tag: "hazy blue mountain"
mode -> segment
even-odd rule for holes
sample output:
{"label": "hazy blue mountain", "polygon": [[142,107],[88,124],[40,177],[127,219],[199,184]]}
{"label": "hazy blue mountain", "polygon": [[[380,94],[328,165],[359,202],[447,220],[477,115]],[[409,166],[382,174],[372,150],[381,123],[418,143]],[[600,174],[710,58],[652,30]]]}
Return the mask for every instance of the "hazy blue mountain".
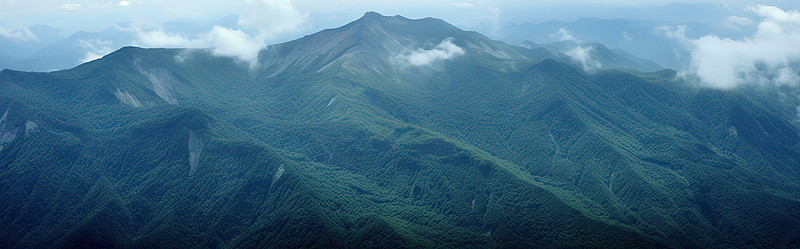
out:
{"label": "hazy blue mountain", "polygon": [[745,11],[734,7],[730,7],[725,4],[713,3],[691,3],[674,2],[661,6],[650,7],[652,6],[619,8],[604,14],[604,16],[623,17],[634,19],[651,20],[659,20],[672,23],[701,23],[715,27],[720,27],[724,26],[724,21],[730,16],[740,14]]}
{"label": "hazy blue mountain", "polygon": [[40,49],[37,53],[30,57],[14,62],[11,68],[20,70],[37,71],[50,71],[70,68],[103,55],[117,48],[131,44],[136,39],[136,35],[133,31],[123,30],[115,27],[99,32],[78,32],[69,36],[58,42]]}
{"label": "hazy blue mountain", "polygon": [[599,43],[576,43],[571,41],[567,41],[539,44],[528,41],[523,41],[521,46],[533,49],[544,48],[560,55],[559,59],[567,63],[573,63],[582,64],[578,59],[574,58],[576,51],[585,52],[587,56],[584,60],[589,60],[589,63],[596,63],[597,69],[633,69],[646,72],[656,71],[664,69],[653,61],[639,58],[621,49],[611,50]]}
{"label": "hazy blue mountain", "polygon": [[413,19],[370,12],[352,23],[263,49],[255,66],[199,49],[147,49],[127,47],[72,69],[48,73],[34,73],[6,70],[0,72],[0,191],[0,248],[58,247],[246,247],[397,248],[401,247],[528,248],[535,247],[676,248],[790,247],[800,240],[800,157],[796,107],[796,89],[749,88],[730,91],[699,89],[675,79],[675,71],[600,70],[588,73],[548,48],[525,48],[494,41],[478,33],[463,31],[437,18]]}
{"label": "hazy blue mountain", "polygon": [[[42,41],[38,43],[43,45],[30,48],[29,54],[25,54],[18,58],[0,59],[0,67],[26,71],[51,71],[71,68],[92,59],[98,58],[122,47],[137,43],[138,35],[130,23],[121,23],[100,32],[91,32],[81,31],[65,37],[44,36],[59,30],[53,30],[49,33],[39,30],[47,30],[40,26],[33,26],[31,30],[41,31],[36,34],[43,33]],[[209,24],[200,24],[185,22],[171,22],[165,23],[159,27],[164,32],[189,38],[195,38],[209,31],[212,25],[230,28],[236,27],[239,16],[228,16]],[[13,46],[9,50],[14,50]]]}
{"label": "hazy blue mountain", "polygon": [[[616,19],[584,18],[573,22],[555,21],[549,21],[536,24],[532,23],[509,23],[503,26],[498,30],[491,30],[490,34],[499,39],[514,44],[518,44],[526,40],[538,43],[548,43],[557,42],[567,39],[574,39],[584,42],[593,42],[602,44],[613,49],[620,49],[642,58],[652,60],[658,64],[667,67],[677,69],[683,68],[689,59],[689,53],[679,41],[666,35],[658,27],[671,26],[669,27],[686,26],[686,37],[691,38],[697,38],[704,35],[713,34],[734,38],[741,37],[742,32],[730,29],[718,29],[698,22],[682,23],[677,23],[662,21],[652,21],[632,19]],[[481,28],[477,30],[486,30],[490,27]]]}
{"label": "hazy blue mountain", "polygon": [[52,44],[62,39],[66,36],[61,29],[43,25],[34,25],[28,28],[28,29],[35,38],[34,40],[17,40],[2,36],[0,36],[0,59],[0,64],[5,64],[12,61],[29,57],[45,46]]}

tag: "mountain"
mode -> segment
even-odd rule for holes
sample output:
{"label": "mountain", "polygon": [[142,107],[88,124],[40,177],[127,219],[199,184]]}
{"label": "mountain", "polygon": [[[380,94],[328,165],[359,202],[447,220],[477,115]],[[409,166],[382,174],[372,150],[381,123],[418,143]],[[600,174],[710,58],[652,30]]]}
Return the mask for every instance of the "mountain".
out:
{"label": "mountain", "polygon": [[42,48],[35,54],[27,58],[14,62],[12,68],[23,70],[38,71],[50,71],[74,67],[84,62],[94,59],[112,51],[114,48],[118,48],[129,44],[136,39],[135,33],[117,28],[110,28],[100,32],[88,32],[82,31],[71,35],[58,42]]}
{"label": "mountain", "polygon": [[[51,71],[72,68],[90,60],[96,59],[117,49],[136,43],[139,39],[136,29],[129,23],[121,23],[110,28],[97,32],[80,31],[65,37],[61,36],[54,38],[51,33],[63,31],[54,30],[47,33],[39,30],[47,30],[45,26],[32,26],[31,29],[37,36],[48,37],[44,34],[50,34],[49,38],[43,38],[30,48],[27,54],[21,55],[17,58],[0,58],[0,68],[29,71]],[[238,16],[228,16],[209,24],[200,24],[185,22],[168,22],[157,28],[167,33],[190,38],[195,38],[207,32],[214,25],[231,28],[237,26]],[[12,46],[9,50],[19,50]],[[17,42],[22,45],[28,42]],[[148,32],[153,29],[143,29]]]}
{"label": "mountain", "polygon": [[[743,37],[744,32],[731,29],[716,28],[697,22],[670,22],[620,18],[614,19],[592,18],[583,18],[572,22],[558,21],[550,21],[539,23],[509,23],[489,32],[496,38],[513,44],[518,44],[528,40],[538,43],[550,43],[568,40],[577,40],[588,43],[599,43],[614,49],[621,49],[639,57],[651,60],[660,65],[675,69],[681,69],[687,64],[690,57],[689,53],[679,41],[666,35],[660,28],[667,26],[672,27],[685,26],[685,35],[689,38],[695,39],[708,34],[715,34],[734,39]],[[666,13],[678,13],[682,11],[671,11]],[[489,30],[479,26],[478,30]]]}
{"label": "mountain", "polygon": [[36,53],[37,51],[46,46],[56,42],[64,38],[64,31],[60,29],[43,25],[34,25],[26,29],[13,31],[13,33],[20,37],[12,37],[0,36],[0,68],[8,68],[13,66],[15,61],[29,57]]}
{"label": "mountain", "polygon": [[203,49],[147,49],[127,47],[69,70],[41,73],[0,71],[0,146],[0,248],[56,247],[314,247],[375,248],[422,247],[513,248],[546,247],[665,248],[790,247],[800,239],[800,159],[795,90],[754,88],[729,91],[699,89],[675,78],[675,70],[649,72],[604,70],[588,73],[548,49],[511,46],[432,18],[414,20],[370,12],[352,23],[261,50],[256,66]]}
{"label": "mountain", "polygon": [[539,44],[528,41],[523,41],[521,46],[532,49],[543,48],[547,49],[561,55],[561,60],[565,62],[576,62],[580,64],[594,63],[597,69],[617,69],[622,70],[629,69],[633,69],[646,72],[658,71],[664,69],[653,61],[639,58],[623,50],[612,50],[599,43],[576,43],[571,41],[567,41]]}
{"label": "mountain", "polygon": [[28,34],[21,36],[25,38],[20,40],[20,37],[13,38],[2,36],[0,36],[0,57],[5,57],[11,59],[20,59],[28,57],[34,54],[41,48],[64,38],[63,30],[45,25],[34,25],[26,29],[13,31],[13,33],[20,34]]}

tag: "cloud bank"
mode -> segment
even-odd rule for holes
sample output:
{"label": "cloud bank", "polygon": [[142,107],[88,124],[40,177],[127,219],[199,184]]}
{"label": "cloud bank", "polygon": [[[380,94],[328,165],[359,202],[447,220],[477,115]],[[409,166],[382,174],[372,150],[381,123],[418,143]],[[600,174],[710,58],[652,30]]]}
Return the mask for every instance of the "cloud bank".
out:
{"label": "cloud bank", "polygon": [[300,13],[289,0],[244,0],[251,11],[250,15],[238,21],[238,30],[214,25],[210,31],[193,38],[165,32],[161,29],[145,31],[135,29],[138,39],[134,45],[149,47],[198,48],[212,48],[213,55],[233,57],[248,63],[254,67],[257,63],[258,52],[266,46],[267,42],[276,35],[297,30],[303,25],[307,16]]}
{"label": "cloud bank", "polygon": [[408,54],[402,55],[400,56],[400,60],[414,66],[420,66],[427,65],[435,61],[451,59],[452,58],[465,53],[463,49],[452,42],[453,38],[446,38],[432,49],[429,50],[419,49]]}
{"label": "cloud bank", "polygon": [[203,37],[211,43],[214,47],[213,54],[220,56],[227,56],[237,58],[252,63],[258,62],[257,61],[258,52],[266,46],[264,41],[259,40],[252,37],[239,30],[234,30],[218,26],[214,26],[211,32],[210,32]]}
{"label": "cloud bank", "polygon": [[[797,73],[797,69],[800,64],[800,14],[796,11],[785,11],[773,6],[758,5],[745,9],[756,14],[760,19],[756,31],[752,36],[737,40],[710,35],[704,36],[694,40],[686,38],[681,28],[668,30],[670,35],[689,44],[692,56],[689,69],[681,73],[684,77],[697,79],[707,86],[724,89],[729,89],[746,84],[775,85],[785,85],[796,86],[800,85],[800,77]],[[742,18],[734,18],[728,23],[734,25],[752,25]]]}
{"label": "cloud bank", "polygon": [[87,62],[95,60],[100,58],[105,55],[110,53],[113,51],[111,47],[111,41],[102,40],[98,39],[91,39],[87,40],[78,40],[78,44],[87,52],[81,62]]}
{"label": "cloud bank", "polygon": [[560,28],[556,34],[550,35],[554,37],[559,41],[564,41],[581,42],[581,41],[574,36],[571,32],[566,29],[562,27],[563,28]]}
{"label": "cloud bank", "polygon": [[602,64],[598,61],[592,58],[591,54],[594,48],[591,46],[587,46],[579,45],[567,50],[564,54],[577,62],[581,64],[582,68],[587,72],[593,72],[598,70],[602,68]]}
{"label": "cloud bank", "polygon": [[28,29],[26,28],[12,31],[2,27],[0,27],[0,36],[10,39],[13,41],[17,42],[34,41],[38,41],[38,37]]}

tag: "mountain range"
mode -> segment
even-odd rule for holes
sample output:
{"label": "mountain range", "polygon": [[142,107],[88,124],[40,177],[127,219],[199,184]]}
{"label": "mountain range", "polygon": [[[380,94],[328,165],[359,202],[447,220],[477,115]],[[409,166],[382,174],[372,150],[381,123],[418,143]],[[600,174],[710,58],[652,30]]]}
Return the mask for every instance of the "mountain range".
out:
{"label": "mountain range", "polygon": [[[341,248],[686,248],[791,247],[800,243],[800,142],[797,89],[754,87],[726,90],[700,88],[675,76],[677,72],[597,44],[562,43],[510,45],[434,18],[413,19],[370,12],[351,23],[262,49],[255,64],[213,54],[211,49],[150,49],[127,47],[71,69],[44,73],[3,70],[0,74],[0,242],[2,248],[287,247]],[[589,70],[580,58],[594,60],[602,65]]]}

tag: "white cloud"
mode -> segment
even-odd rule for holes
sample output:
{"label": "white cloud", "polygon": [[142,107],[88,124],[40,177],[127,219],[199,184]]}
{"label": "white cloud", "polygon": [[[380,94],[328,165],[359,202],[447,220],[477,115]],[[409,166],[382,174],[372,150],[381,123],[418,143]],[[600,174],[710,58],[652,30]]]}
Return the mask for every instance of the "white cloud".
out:
{"label": "white cloud", "polygon": [[209,41],[214,47],[213,54],[220,56],[231,56],[251,63],[253,67],[257,61],[258,52],[265,47],[265,43],[257,40],[250,36],[239,30],[234,30],[218,26],[214,26],[211,32],[205,35],[205,39]]}
{"label": "white cloud", "polygon": [[556,38],[559,41],[567,41],[580,42],[580,40],[573,36],[571,32],[566,29],[562,27],[563,28],[560,28],[556,34],[551,35],[551,36]]}
{"label": "white cloud", "polygon": [[492,33],[496,33],[500,28],[501,23],[500,19],[501,15],[501,10],[496,6],[492,6],[488,8],[492,25],[493,31],[492,29]]}
{"label": "white cloud", "polygon": [[245,28],[256,29],[256,36],[259,40],[266,41],[272,39],[275,35],[296,30],[301,27],[307,18],[307,15],[301,14],[292,4],[290,0],[245,0],[248,6],[251,11],[249,16],[239,20],[239,24]]}
{"label": "white cloud", "polygon": [[583,68],[587,72],[593,72],[598,70],[602,68],[602,64],[598,61],[592,58],[591,54],[594,48],[592,46],[588,46],[578,45],[568,50],[564,54],[568,56],[577,62],[579,62]]}
{"label": "white cloud", "polygon": [[249,63],[254,67],[257,63],[258,52],[266,46],[266,42],[275,36],[281,34],[299,29],[306,20],[306,15],[302,14],[287,0],[244,0],[251,11],[250,15],[239,20],[240,29],[232,29],[214,25],[209,32],[194,38],[168,33],[160,29],[146,31],[136,30],[138,38],[137,45],[151,47],[196,48],[213,48],[213,55],[233,57]]}
{"label": "white cloud", "polygon": [[677,39],[688,41],[691,49],[691,66],[681,74],[691,79],[695,77],[707,86],[725,89],[729,89],[745,84],[799,85],[797,70],[790,65],[800,62],[800,14],[796,11],[784,11],[776,7],[759,5],[746,9],[759,15],[762,19],[757,25],[757,31],[752,36],[737,40],[708,35],[693,40],[685,37],[682,29],[672,30]]}
{"label": "white cloud", "polygon": [[451,59],[452,58],[465,53],[463,49],[452,42],[453,38],[447,38],[441,42],[432,49],[428,50],[423,49],[419,49],[408,54],[400,55],[399,57],[401,61],[411,65],[420,66],[429,64],[435,61]]}
{"label": "white cloud", "polygon": [[81,4],[71,3],[65,3],[60,6],[60,9],[62,9],[70,11],[81,9]]}
{"label": "white cloud", "polygon": [[475,6],[471,3],[461,2],[455,2],[451,3],[452,6],[461,7],[471,7]]}
{"label": "white cloud", "polygon": [[135,45],[147,47],[183,48],[196,48],[209,47],[206,42],[200,39],[191,39],[175,34],[167,33],[160,29],[148,31],[143,31],[137,28],[136,31],[138,39],[135,43]]}
{"label": "white cloud", "polygon": [[692,42],[686,36],[686,25],[680,25],[675,27],[669,26],[663,26],[655,27],[654,30],[657,34],[660,34],[668,38],[674,39],[680,42],[684,46],[689,46]]}
{"label": "white cloud", "polygon": [[84,58],[83,57],[82,62],[87,62],[95,60],[100,58],[112,52],[112,48],[110,47],[111,41],[102,40],[98,39],[92,39],[88,40],[78,40],[79,45],[86,51]]}
{"label": "white cloud", "polygon": [[5,37],[12,40],[12,41],[19,42],[34,41],[38,41],[38,37],[28,29],[26,28],[12,31],[2,27],[0,27],[0,36]]}
{"label": "white cloud", "polygon": [[774,82],[779,85],[795,85],[800,81],[800,77],[797,72],[793,69],[789,67],[783,67],[785,68],[781,68],[778,72],[778,75],[775,77]]}
{"label": "white cloud", "polygon": [[187,38],[183,36],[169,33],[159,29],[148,31],[143,31],[136,29],[138,40],[134,43],[139,46],[148,47],[190,48],[212,48],[213,55],[222,56],[233,57],[246,62],[249,62],[252,67],[256,65],[258,52],[266,46],[264,43],[241,31],[213,25],[212,30],[194,39]]}
{"label": "white cloud", "polygon": [[117,4],[120,6],[130,6],[132,2],[128,0],[124,0],[122,1],[121,1]]}
{"label": "white cloud", "polygon": [[623,39],[624,37],[625,41],[631,41],[632,39],[629,33],[625,31],[622,31]]}
{"label": "white cloud", "polygon": [[797,10],[789,11],[784,11],[774,6],[756,5],[758,6],[747,6],[746,10],[753,12],[766,19],[766,21],[783,23],[787,23],[796,25],[800,24],[800,13],[797,12]]}
{"label": "white cloud", "polygon": [[756,24],[750,18],[746,17],[735,16],[731,16],[726,19],[725,25],[731,28],[737,29],[738,31],[739,27],[753,26]]}

